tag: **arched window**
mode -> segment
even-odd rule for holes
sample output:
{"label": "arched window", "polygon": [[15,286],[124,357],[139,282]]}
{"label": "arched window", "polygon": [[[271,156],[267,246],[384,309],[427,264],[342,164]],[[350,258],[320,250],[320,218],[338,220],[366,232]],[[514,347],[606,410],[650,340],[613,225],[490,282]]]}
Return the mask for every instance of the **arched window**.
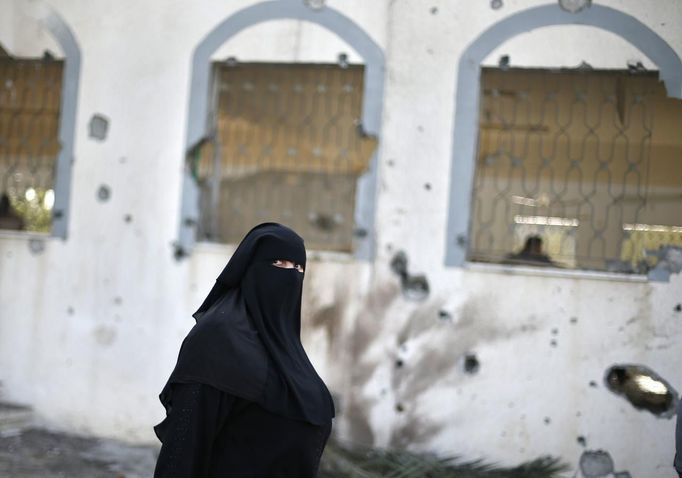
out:
{"label": "arched window", "polygon": [[[651,273],[669,248],[682,246],[682,224],[677,212],[682,204],[682,178],[678,164],[682,143],[672,131],[682,127],[682,102],[666,95],[680,96],[681,60],[663,40],[638,21],[616,10],[597,6],[574,16],[554,6],[545,6],[516,14],[485,31],[467,50],[460,61],[447,248],[447,264],[458,265],[470,261],[634,273]],[[648,71],[641,63],[601,70],[586,63],[570,68],[542,67],[514,68],[504,56],[496,67],[481,68],[481,62],[497,46],[520,33],[543,26],[566,24],[591,25],[619,35],[649,57],[659,71]]]}
{"label": "arched window", "polygon": [[[76,106],[80,60],[80,53],[74,37],[59,15],[51,9],[39,4],[24,8],[23,4],[8,7],[18,25],[38,22],[45,35],[41,38],[25,38],[20,35],[3,37],[0,49],[0,231],[51,232],[54,236],[65,238],[67,234],[70,175],[73,151]],[[23,31],[21,25],[16,31]]]}
{"label": "arched window", "polygon": [[[324,7],[315,9],[298,2],[277,0],[259,4],[236,13],[217,26],[197,47],[194,54],[188,135],[188,154],[183,191],[183,209],[178,253],[186,253],[195,240],[235,243],[258,222],[275,221],[290,225],[303,234],[310,249],[352,252],[358,257],[371,257],[374,213],[375,161],[383,84],[383,55],[379,47],[353,22],[334,10]],[[268,43],[269,51],[264,51],[253,41],[242,41],[243,49],[227,41],[238,33],[267,36],[267,28],[277,28],[277,24],[301,24],[312,24],[319,37],[338,50],[333,55],[293,60],[277,52],[273,41]]]}

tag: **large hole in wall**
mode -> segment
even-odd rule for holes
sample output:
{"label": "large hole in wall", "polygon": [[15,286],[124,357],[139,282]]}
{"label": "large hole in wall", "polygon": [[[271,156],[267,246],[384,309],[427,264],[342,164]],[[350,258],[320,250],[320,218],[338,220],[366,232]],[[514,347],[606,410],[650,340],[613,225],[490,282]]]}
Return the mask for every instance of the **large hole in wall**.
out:
{"label": "large hole in wall", "polygon": [[670,418],[674,415],[678,400],[678,394],[665,380],[652,370],[645,366],[632,364],[619,364],[611,367],[606,371],[605,382],[608,389],[629,401],[635,408],[648,411],[661,418]]}
{"label": "large hole in wall", "polygon": [[430,288],[426,276],[421,274],[413,275],[408,272],[408,259],[405,251],[398,251],[393,257],[390,264],[391,269],[395,274],[399,276],[401,284],[401,289],[404,297],[410,300],[421,301],[428,297]]}

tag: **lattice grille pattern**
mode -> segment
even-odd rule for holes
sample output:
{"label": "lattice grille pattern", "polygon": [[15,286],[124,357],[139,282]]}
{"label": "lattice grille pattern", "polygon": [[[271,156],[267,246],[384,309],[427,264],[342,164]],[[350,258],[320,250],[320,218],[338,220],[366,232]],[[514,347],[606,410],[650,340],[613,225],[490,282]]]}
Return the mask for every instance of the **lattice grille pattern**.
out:
{"label": "lattice grille pattern", "polygon": [[630,236],[625,224],[643,223],[675,225],[679,221],[669,204],[663,205],[655,199],[662,194],[678,194],[677,206],[681,205],[682,178],[678,171],[682,142],[674,144],[664,137],[656,138],[655,128],[659,121],[674,121],[682,131],[682,109],[674,108],[661,117],[656,112],[660,106],[676,100],[666,98],[665,91],[655,74],[614,71],[483,69],[479,139],[469,254],[471,260],[536,262],[519,252],[530,236],[539,236],[543,242],[543,257],[539,262],[566,267],[603,270],[635,271],[630,253],[623,252],[624,241]]}
{"label": "lattice grille pattern", "polygon": [[239,241],[252,226],[262,221],[278,221],[291,226],[301,234],[310,248],[345,251],[351,250],[356,179],[366,170],[377,141],[362,134],[360,122],[361,117],[364,67],[358,66],[284,64],[215,65],[214,131],[212,137],[199,151],[194,163],[195,173],[202,191],[199,236],[209,240],[233,243]]}
{"label": "lattice grille pattern", "polygon": [[26,230],[48,232],[51,224],[51,209],[54,202],[54,193],[53,189],[56,161],[60,146],[58,137],[63,61],[18,59],[3,56],[0,60],[0,194],[2,198],[0,205],[0,229]]}

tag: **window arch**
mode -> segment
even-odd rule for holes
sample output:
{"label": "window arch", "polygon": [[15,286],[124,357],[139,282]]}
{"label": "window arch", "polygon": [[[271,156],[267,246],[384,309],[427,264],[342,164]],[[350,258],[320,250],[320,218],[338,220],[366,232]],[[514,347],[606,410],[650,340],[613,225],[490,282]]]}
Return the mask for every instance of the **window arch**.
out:
{"label": "window arch", "polygon": [[542,27],[560,25],[582,25],[596,27],[618,35],[636,47],[658,66],[660,79],[664,82],[669,96],[678,98],[682,97],[682,62],[677,54],[664,40],[648,27],[633,17],[617,10],[602,6],[594,6],[577,14],[571,14],[562,10],[557,5],[546,5],[525,10],[502,20],[485,31],[469,45],[460,58],[458,69],[450,180],[450,187],[446,239],[446,265],[461,266],[466,262],[470,236],[473,183],[476,163],[479,116],[481,64],[488,54],[500,45],[518,34]]}
{"label": "window arch", "polygon": [[[300,2],[289,0],[271,0],[242,9],[224,20],[205,36],[195,49],[192,58],[186,145],[188,154],[200,146],[209,133],[210,126],[207,120],[210,108],[211,56],[216,50],[234,35],[247,28],[266,21],[288,19],[312,22],[334,33],[348,44],[362,57],[365,66],[361,120],[363,131],[369,135],[378,136],[380,127],[384,77],[384,57],[381,49],[364,30],[347,17],[335,10],[324,6],[318,9],[312,8]],[[362,259],[369,259],[373,253],[375,195],[376,187],[376,151],[369,164],[368,170],[357,181],[355,213],[356,241],[354,249],[355,256]],[[183,175],[181,212],[179,236],[175,255],[181,257],[189,252],[196,240],[196,232],[199,219],[198,201],[199,191],[187,161]]]}
{"label": "window arch", "polygon": [[[16,138],[23,144],[36,143],[44,143],[36,147],[49,158],[45,167],[50,170],[47,174],[53,178],[51,186],[53,193],[47,212],[51,216],[43,226],[51,230],[52,235],[63,239],[67,238],[71,174],[74,152],[76,109],[78,96],[81,54],[77,41],[72,31],[61,16],[49,6],[39,3],[32,7],[34,16],[42,27],[52,36],[61,49],[64,61],[56,65],[48,55],[42,60],[29,60],[30,65],[24,64],[17,69],[11,63],[24,62],[23,58],[18,60],[10,56],[6,58],[5,85],[8,90],[8,103],[10,118],[7,123],[13,131],[23,130],[30,124],[40,123],[42,128],[56,130],[53,138],[31,137]],[[55,80],[54,75],[60,75],[61,89],[59,96],[45,90],[39,94],[51,104],[38,105],[39,109],[59,110],[55,119],[38,118],[20,109],[26,107],[35,109],[35,105],[22,105],[10,99],[15,77],[26,95],[28,90],[21,83],[29,82],[35,85],[36,81],[49,87],[49,83]],[[28,156],[25,162],[35,163],[34,148],[11,148],[11,138],[7,138],[5,148],[7,155]],[[18,191],[32,199],[37,194],[34,188]],[[17,159],[9,160],[8,174],[17,169]],[[17,221],[7,221],[16,230],[24,226],[14,227]],[[32,117],[23,122],[19,118],[23,115]],[[32,70],[28,76],[20,72]],[[17,184],[25,189],[23,180]],[[35,102],[29,98],[28,103]]]}

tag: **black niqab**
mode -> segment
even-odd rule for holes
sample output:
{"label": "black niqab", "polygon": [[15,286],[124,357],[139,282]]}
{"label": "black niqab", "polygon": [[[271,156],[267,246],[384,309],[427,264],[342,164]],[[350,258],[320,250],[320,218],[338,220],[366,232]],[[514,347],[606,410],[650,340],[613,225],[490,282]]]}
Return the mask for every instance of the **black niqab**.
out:
{"label": "black niqab", "polygon": [[286,417],[320,425],[328,423],[334,415],[334,406],[328,390],[310,362],[300,340],[301,300],[304,274],[296,270],[277,267],[272,264],[275,259],[289,260],[305,267],[306,257],[303,239],[292,230],[277,223],[265,223],[253,228],[241,242],[201,306],[193,315],[197,322],[183,342],[176,366],[160,396],[162,402],[167,409],[172,405],[172,384],[195,382],[207,384],[231,394],[257,403],[267,410]]}

